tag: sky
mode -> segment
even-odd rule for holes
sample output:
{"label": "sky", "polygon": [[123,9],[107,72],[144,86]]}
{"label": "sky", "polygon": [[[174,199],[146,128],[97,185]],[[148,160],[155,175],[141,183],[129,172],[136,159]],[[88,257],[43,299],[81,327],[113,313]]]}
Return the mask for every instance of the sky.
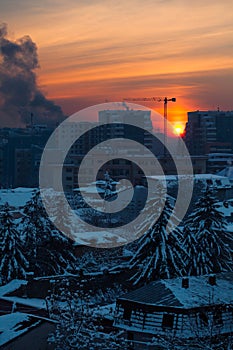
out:
{"label": "sky", "polygon": [[[94,104],[109,101],[120,101],[127,97],[177,97],[177,102],[168,104],[168,117],[173,124],[184,125],[187,117],[187,111],[211,109],[233,110],[233,2],[229,0],[198,0],[190,2],[185,0],[114,0],[65,0],[36,0],[9,0],[0,2],[0,21],[8,24],[8,37],[14,40],[28,34],[38,47],[39,67],[36,71],[38,84],[47,97],[59,104],[67,115]],[[145,103],[145,105],[163,113],[163,102]]]}

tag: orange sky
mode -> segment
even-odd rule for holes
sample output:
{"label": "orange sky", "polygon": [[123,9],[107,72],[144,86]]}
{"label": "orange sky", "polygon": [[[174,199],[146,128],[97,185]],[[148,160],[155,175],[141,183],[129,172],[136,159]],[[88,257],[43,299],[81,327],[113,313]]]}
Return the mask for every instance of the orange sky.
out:
{"label": "orange sky", "polygon": [[[218,1],[202,0],[191,2],[184,0],[128,0],[122,1],[86,0],[41,0],[40,2],[31,0],[9,0],[0,4],[1,21],[8,24],[9,36],[14,39],[29,34],[38,47],[40,67],[37,73],[40,86],[44,92],[62,106],[65,113],[69,114],[89,105],[110,101],[120,101],[125,97],[139,97],[164,96],[177,98],[177,103],[169,104],[169,118],[171,122],[184,124],[187,111],[197,109],[233,109],[233,3],[229,0]],[[162,113],[162,103],[145,104]]]}

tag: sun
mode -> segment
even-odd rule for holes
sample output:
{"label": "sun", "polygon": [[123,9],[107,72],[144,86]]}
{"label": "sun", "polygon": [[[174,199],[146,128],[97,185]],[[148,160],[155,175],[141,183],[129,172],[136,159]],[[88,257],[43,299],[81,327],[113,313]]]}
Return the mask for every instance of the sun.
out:
{"label": "sun", "polygon": [[184,131],[184,127],[182,125],[178,124],[174,126],[174,131],[175,135],[180,136],[182,135]]}

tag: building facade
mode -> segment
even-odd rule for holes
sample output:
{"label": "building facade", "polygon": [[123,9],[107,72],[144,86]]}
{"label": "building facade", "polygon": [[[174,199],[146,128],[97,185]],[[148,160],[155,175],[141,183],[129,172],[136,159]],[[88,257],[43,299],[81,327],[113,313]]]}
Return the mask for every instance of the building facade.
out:
{"label": "building facade", "polygon": [[188,121],[186,125],[185,131],[184,140],[191,155],[203,155],[211,153],[233,153],[233,111],[201,111],[197,110],[199,111],[188,112]]}

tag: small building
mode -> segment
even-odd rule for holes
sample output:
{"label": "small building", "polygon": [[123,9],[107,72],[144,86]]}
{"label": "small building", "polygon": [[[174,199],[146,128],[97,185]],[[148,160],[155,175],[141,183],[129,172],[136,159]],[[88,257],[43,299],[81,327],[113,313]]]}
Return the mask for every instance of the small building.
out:
{"label": "small building", "polygon": [[[219,336],[227,336],[233,333],[233,272],[228,272],[215,275],[179,278],[155,281],[138,289],[124,295],[117,299],[114,326],[125,331],[127,339],[131,342],[130,349],[159,349],[169,348],[161,346],[166,342],[177,340],[189,347],[188,343],[193,339],[200,339]],[[141,344],[148,344],[155,343],[154,347],[147,347]]]}
{"label": "small building", "polygon": [[208,155],[207,166],[207,172],[215,174],[223,170],[227,167],[232,164],[233,160],[233,154],[231,153],[211,153]]}

